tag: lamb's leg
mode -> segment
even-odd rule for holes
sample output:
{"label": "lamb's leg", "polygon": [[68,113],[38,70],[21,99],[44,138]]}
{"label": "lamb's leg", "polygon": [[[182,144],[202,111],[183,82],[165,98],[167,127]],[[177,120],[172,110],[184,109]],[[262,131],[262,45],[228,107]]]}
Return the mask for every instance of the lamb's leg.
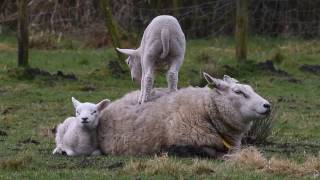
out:
{"label": "lamb's leg", "polygon": [[65,151],[68,156],[76,156],[77,155],[74,151],[70,149],[66,149]]}
{"label": "lamb's leg", "polygon": [[143,78],[143,86],[140,86],[144,89],[141,89],[142,95],[141,99],[139,99],[139,102],[140,104],[148,101],[149,97],[151,93],[152,87],[153,89],[154,75],[154,65],[155,57],[147,54],[147,55],[144,56],[142,61],[143,73],[144,73]]}
{"label": "lamb's leg", "polygon": [[143,98],[144,84],[144,71],[142,70],[141,86],[140,95],[139,96],[138,103],[141,104]]}
{"label": "lamb's leg", "polygon": [[52,154],[62,154],[63,149],[62,146],[63,143],[62,142],[63,137],[67,129],[67,125],[65,121],[64,123],[58,125],[56,135],[55,141],[56,143],[56,147],[53,151]]}
{"label": "lamb's leg", "polygon": [[56,148],[53,150],[53,154],[62,154],[63,150],[64,152],[63,142],[63,138],[69,126],[72,121],[72,118],[67,118],[65,121],[57,126],[57,130],[55,140],[56,144]]}
{"label": "lamb's leg", "polygon": [[173,62],[172,63],[169,69],[167,74],[167,78],[168,88],[170,92],[175,91],[177,90],[178,78],[178,73],[180,68],[183,61],[184,56],[182,55],[180,56],[178,56],[170,57],[169,62]]}

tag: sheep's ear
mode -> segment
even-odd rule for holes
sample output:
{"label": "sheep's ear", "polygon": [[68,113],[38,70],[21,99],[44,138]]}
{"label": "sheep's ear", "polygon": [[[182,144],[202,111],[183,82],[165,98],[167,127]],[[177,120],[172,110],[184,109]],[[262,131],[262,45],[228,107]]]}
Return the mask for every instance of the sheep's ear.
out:
{"label": "sheep's ear", "polygon": [[109,99],[105,99],[103,100],[96,105],[97,106],[97,110],[100,112],[101,111],[110,104],[111,101]]}
{"label": "sheep's ear", "polygon": [[136,56],[138,53],[138,51],[133,49],[124,49],[116,48],[117,50],[118,51],[126,55],[131,56]]}
{"label": "sheep's ear", "polygon": [[208,74],[204,72],[203,75],[207,82],[210,84],[214,85],[217,89],[221,91],[225,90],[229,87],[228,83],[225,82],[219,79],[214,78],[212,77]]}
{"label": "sheep's ear", "polygon": [[72,102],[75,109],[80,105],[78,104],[82,104],[80,102],[73,97],[71,98],[72,100]]}
{"label": "sheep's ear", "polygon": [[223,80],[228,83],[238,83],[239,81],[227,75],[224,75]]}

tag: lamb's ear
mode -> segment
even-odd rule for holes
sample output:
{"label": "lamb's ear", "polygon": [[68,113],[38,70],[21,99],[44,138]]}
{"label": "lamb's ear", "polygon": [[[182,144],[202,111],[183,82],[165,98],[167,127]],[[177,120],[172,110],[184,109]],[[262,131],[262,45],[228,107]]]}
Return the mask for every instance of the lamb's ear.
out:
{"label": "lamb's ear", "polygon": [[73,97],[71,98],[72,100],[72,102],[75,109],[79,106],[80,102]]}
{"label": "lamb's ear", "polygon": [[96,105],[97,106],[97,110],[100,112],[101,111],[110,104],[111,101],[109,99],[105,99],[103,100]]}
{"label": "lamb's ear", "polygon": [[225,82],[219,79],[214,78],[212,77],[208,74],[204,72],[203,75],[207,82],[210,84],[214,85],[217,89],[221,91],[225,90],[229,87],[228,83]]}
{"label": "lamb's ear", "polygon": [[239,81],[227,75],[224,75],[223,80],[228,83],[238,83]]}
{"label": "lamb's ear", "polygon": [[131,56],[136,56],[138,53],[138,51],[133,49],[124,49],[116,48],[117,50],[118,51],[126,55]]}

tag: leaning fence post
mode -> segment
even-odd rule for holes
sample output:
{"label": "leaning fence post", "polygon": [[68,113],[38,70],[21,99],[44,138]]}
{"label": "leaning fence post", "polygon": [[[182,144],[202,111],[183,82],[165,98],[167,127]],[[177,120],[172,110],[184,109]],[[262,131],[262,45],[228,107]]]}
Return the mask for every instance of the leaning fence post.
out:
{"label": "leaning fence post", "polygon": [[244,61],[247,59],[247,50],[248,30],[248,0],[236,0],[236,28],[235,32],[236,46],[236,58],[239,62]]}
{"label": "leaning fence post", "polygon": [[27,67],[29,66],[28,61],[28,46],[29,42],[28,33],[28,21],[27,4],[27,0],[19,0],[17,1],[18,5],[18,66],[21,67]]}
{"label": "leaning fence post", "polygon": [[107,27],[109,33],[111,37],[114,48],[117,53],[119,61],[118,61],[120,66],[122,70],[125,69],[126,64],[125,63],[125,58],[121,53],[116,50],[117,47],[121,47],[121,46],[118,29],[117,28],[113,21],[111,10],[109,3],[109,0],[100,0],[100,1],[105,18],[105,23]]}

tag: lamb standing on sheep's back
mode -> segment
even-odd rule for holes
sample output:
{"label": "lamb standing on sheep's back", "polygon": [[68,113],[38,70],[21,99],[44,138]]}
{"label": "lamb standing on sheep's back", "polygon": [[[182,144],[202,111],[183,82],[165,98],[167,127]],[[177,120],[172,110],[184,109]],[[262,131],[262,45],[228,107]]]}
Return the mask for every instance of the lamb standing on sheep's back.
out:
{"label": "lamb standing on sheep's back", "polygon": [[53,151],[53,154],[61,154],[65,153],[69,156],[86,155],[97,155],[102,154],[98,148],[97,136],[98,116],[101,111],[109,104],[110,100],[106,99],[97,104],[89,103],[82,103],[72,97],[72,101],[76,112],[76,116],[67,118],[64,122],[58,125],[57,130],[55,141],[56,141],[56,147]]}
{"label": "lamb standing on sheep's back", "polygon": [[185,37],[177,19],[172,16],[165,15],[161,15],[153,19],[144,32],[141,42],[140,47],[135,50],[131,49],[121,49],[117,48],[118,51],[129,56],[126,61],[130,69],[132,78],[134,81],[141,82],[141,91],[138,102],[143,103],[149,100],[150,92],[153,87],[155,67],[166,65],[170,66],[169,67],[167,74],[168,87],[170,91],[177,91],[178,75],[179,69],[183,62],[184,58],[186,42],[185,41]]}
{"label": "lamb standing on sheep's back", "polygon": [[240,145],[242,136],[249,130],[251,122],[266,117],[270,111],[270,103],[260,96],[248,85],[241,84],[234,79],[225,75],[223,80],[213,78],[207,74],[203,74],[210,84],[214,84],[217,88],[211,89],[207,87],[203,88],[195,88],[191,87],[182,89],[141,105],[137,105],[133,103],[128,103],[128,95],[125,96],[127,100],[120,99],[112,103],[101,113],[98,134],[101,151],[106,154],[139,155],[159,153],[165,151],[175,152],[185,148],[192,149],[200,155],[204,155],[212,157],[216,157],[228,152],[229,149],[237,149]]}

